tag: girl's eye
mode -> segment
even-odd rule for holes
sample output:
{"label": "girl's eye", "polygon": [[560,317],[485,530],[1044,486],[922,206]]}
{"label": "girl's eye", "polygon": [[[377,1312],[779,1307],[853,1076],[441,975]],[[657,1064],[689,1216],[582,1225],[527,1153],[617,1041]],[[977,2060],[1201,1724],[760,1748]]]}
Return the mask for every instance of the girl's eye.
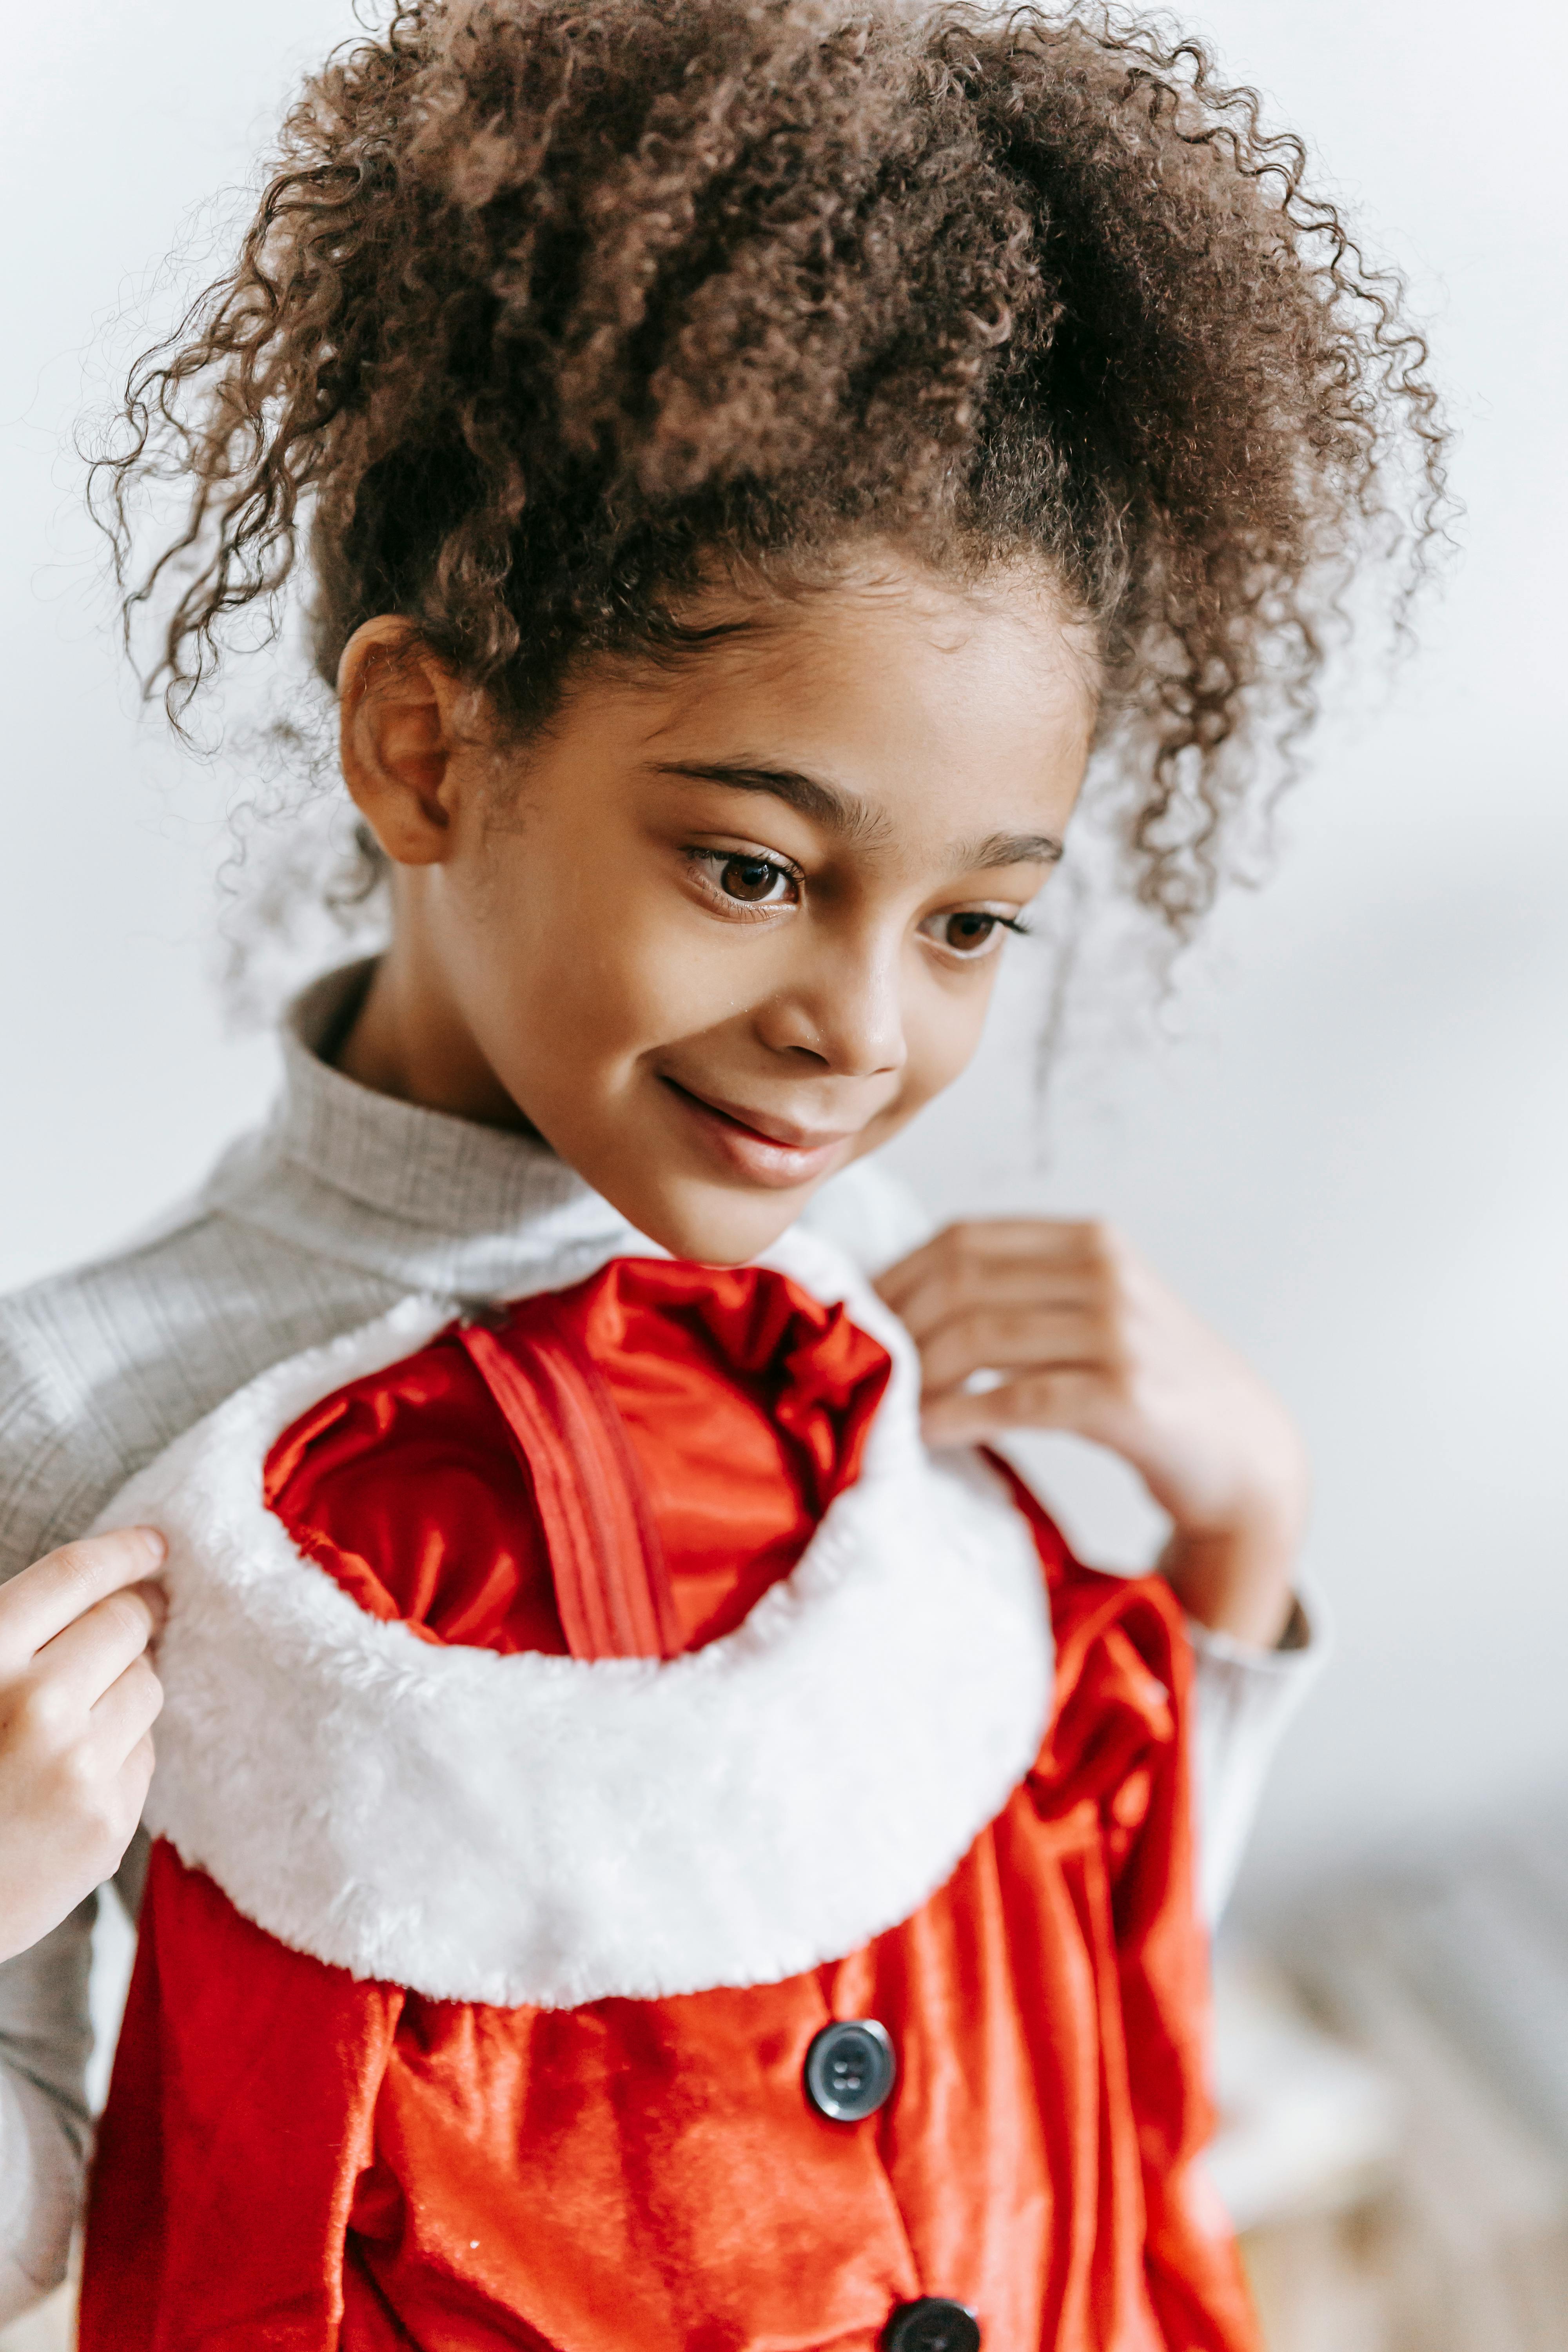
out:
{"label": "girl's eye", "polygon": [[764,908],[792,903],[798,894],[798,875],[781,863],[756,854],[696,850],[689,853],[706,887],[733,907],[750,908]]}
{"label": "girl's eye", "polygon": [[725,895],[749,904],[761,904],[770,900],[780,883],[787,883],[791,877],[783,868],[763,858],[734,856],[725,858],[719,869],[719,883]]}
{"label": "girl's eye", "polygon": [[1022,932],[1026,927],[1017,919],[983,908],[942,913],[929,918],[921,927],[923,934],[962,960],[975,961],[998,950],[1005,931]]}

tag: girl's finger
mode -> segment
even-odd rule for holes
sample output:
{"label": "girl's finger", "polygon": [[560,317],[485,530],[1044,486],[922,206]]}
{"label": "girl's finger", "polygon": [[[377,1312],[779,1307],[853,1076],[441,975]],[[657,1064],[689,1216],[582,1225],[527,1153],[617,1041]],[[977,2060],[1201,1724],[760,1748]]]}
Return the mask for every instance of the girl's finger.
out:
{"label": "girl's finger", "polygon": [[1104,1378],[1090,1370],[1065,1368],[1037,1372],[980,1393],[956,1390],[921,1407],[921,1425],[926,1443],[932,1447],[976,1444],[1016,1428],[1054,1428],[1090,1434],[1107,1402]]}
{"label": "girl's finger", "polygon": [[1106,1228],[1092,1221],[1038,1218],[1002,1218],[972,1221],[950,1227],[878,1276],[875,1286],[880,1296],[901,1315],[904,1301],[932,1276],[946,1286],[983,1273],[998,1261],[1025,1264],[1066,1263],[1080,1258],[1089,1260],[1103,1253],[1107,1244]]}
{"label": "girl's finger", "polygon": [[121,1768],[120,1781],[132,1799],[131,1809],[140,1818],[155,1764],[155,1749],[152,1732],[145,1732],[139,1739]]}
{"label": "girl's finger", "polygon": [[163,1620],[163,1601],[154,1588],[132,1587],[110,1593],[43,1646],[32,1662],[33,1675],[45,1677],[84,1713],[94,1707],[132,1663],[142,1656]]}
{"label": "girl's finger", "polygon": [[107,1596],[148,1579],[162,1566],[167,1549],[162,1534],[151,1528],[132,1528],[67,1544],[25,1570],[0,1589],[0,1675],[20,1673],[37,1652]]}
{"label": "girl's finger", "polygon": [[1073,1258],[1038,1260],[996,1259],[955,1279],[950,1272],[932,1270],[897,1310],[911,1335],[923,1346],[950,1324],[977,1309],[1077,1309],[1106,1313],[1110,1295],[1103,1275],[1091,1265]]}
{"label": "girl's finger", "polygon": [[1029,1367],[1049,1371],[1068,1367],[1109,1370],[1114,1354],[1112,1339],[1100,1314],[1072,1307],[975,1307],[944,1324],[921,1349],[927,1398],[936,1398],[982,1370],[1009,1371]]}
{"label": "girl's finger", "polygon": [[91,1737],[111,1770],[120,1770],[147,1738],[163,1705],[163,1688],[150,1661],[144,1655],[132,1661],[98,1700],[91,1711]]}

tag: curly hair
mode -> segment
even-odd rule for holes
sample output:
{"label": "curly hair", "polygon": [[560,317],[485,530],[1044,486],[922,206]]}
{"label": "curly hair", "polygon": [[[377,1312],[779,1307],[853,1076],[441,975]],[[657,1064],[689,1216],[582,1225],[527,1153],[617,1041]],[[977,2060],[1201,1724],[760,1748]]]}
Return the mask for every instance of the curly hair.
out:
{"label": "curly hair", "polygon": [[[860,0],[409,0],[305,83],[236,262],[130,378],[121,436],[96,469],[99,509],[113,536],[126,617],[166,584],[178,591],[149,688],[179,722],[238,614],[274,615],[307,531],[315,664],[324,680],[365,618],[399,614],[522,729],[548,717],[574,665],[599,654],[679,647],[682,600],[721,564],[805,577],[858,536],[895,536],[969,577],[997,562],[1039,562],[1098,640],[1130,803],[1125,832],[1138,895],[1182,935],[1209,903],[1254,772],[1242,752],[1262,726],[1288,742],[1310,716],[1326,621],[1361,557],[1403,547],[1409,584],[1444,514],[1444,430],[1398,278],[1367,267],[1335,207],[1308,194],[1300,142],[1263,130],[1256,94],[1224,86],[1202,46],[1099,5],[993,10]],[[142,480],[175,477],[190,486],[180,537],[133,577],[130,495]]]}

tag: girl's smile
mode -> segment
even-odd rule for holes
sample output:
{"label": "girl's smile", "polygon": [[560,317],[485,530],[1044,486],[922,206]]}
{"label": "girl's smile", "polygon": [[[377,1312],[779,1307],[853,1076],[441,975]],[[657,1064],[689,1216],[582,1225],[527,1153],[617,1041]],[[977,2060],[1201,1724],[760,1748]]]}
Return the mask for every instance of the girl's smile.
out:
{"label": "girl's smile", "polygon": [[770,1188],[793,1189],[819,1181],[851,1156],[854,1131],[812,1131],[786,1119],[715,1101],[665,1073],[660,1076],[671,1097],[690,1118],[695,1130],[722,1163],[751,1182]]}
{"label": "girl's smile", "polygon": [[534,740],[517,746],[395,619],[365,624],[343,657],[343,757],[350,789],[395,865],[399,921],[341,1066],[372,1086],[497,1124],[528,1123],[642,1232],[680,1256],[739,1263],[770,1245],[826,1175],[887,1139],[961,1071],[977,1043],[1002,948],[1051,869],[1080,782],[1095,716],[1093,662],[1037,569],[997,567],[980,586],[954,587],[902,549],[864,546],[830,583],[787,601],[710,594],[730,632],[673,665],[597,664]]}

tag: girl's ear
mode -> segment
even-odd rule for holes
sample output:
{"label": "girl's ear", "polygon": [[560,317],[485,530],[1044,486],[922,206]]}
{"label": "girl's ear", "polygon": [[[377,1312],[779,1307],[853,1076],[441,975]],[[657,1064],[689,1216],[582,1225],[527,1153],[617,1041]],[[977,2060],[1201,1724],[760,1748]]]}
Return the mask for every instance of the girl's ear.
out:
{"label": "girl's ear", "polygon": [[338,670],[341,761],[349,793],[388,858],[401,866],[442,864],[451,855],[457,713],[463,688],[457,676],[429,650],[408,623],[394,615],[380,615],[360,625],[343,650]]}

